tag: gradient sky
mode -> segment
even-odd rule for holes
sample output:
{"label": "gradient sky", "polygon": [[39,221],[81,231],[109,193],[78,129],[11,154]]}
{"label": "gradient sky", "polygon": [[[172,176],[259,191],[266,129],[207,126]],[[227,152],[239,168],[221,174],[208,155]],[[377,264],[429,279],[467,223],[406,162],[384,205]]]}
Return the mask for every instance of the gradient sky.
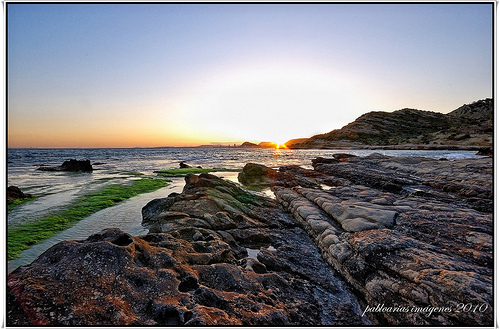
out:
{"label": "gradient sky", "polygon": [[374,110],[392,111],[407,107],[447,113],[464,104],[492,96],[492,25],[493,7],[492,3],[460,4],[143,4],[18,4],[11,2],[7,4],[7,122],[9,147],[95,147],[188,146],[220,142],[266,141],[283,142],[293,138],[306,137],[340,128],[365,113]]}

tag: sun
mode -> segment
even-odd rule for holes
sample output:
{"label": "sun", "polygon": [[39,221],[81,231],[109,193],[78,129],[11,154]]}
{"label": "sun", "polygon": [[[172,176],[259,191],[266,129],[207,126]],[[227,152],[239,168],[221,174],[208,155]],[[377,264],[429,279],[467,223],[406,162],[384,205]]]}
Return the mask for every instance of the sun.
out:
{"label": "sun", "polygon": [[[297,138],[298,130],[302,136],[310,136],[329,131],[348,123],[347,114],[353,109],[357,109],[360,101],[351,87],[350,76],[346,77],[343,73],[335,68],[330,69],[313,63],[287,61],[283,63],[270,62],[264,63],[250,63],[229,69],[225,68],[216,74],[212,74],[183,90],[172,105],[176,109],[175,119],[184,127],[183,131],[199,138],[205,138],[210,134],[218,133],[219,139],[242,141],[277,141],[277,148],[284,149],[284,137]],[[172,120],[173,116],[169,113],[165,120]]]}
{"label": "sun", "polygon": [[275,145],[276,143],[276,149],[288,149],[288,148],[285,143],[287,142],[274,142]]}

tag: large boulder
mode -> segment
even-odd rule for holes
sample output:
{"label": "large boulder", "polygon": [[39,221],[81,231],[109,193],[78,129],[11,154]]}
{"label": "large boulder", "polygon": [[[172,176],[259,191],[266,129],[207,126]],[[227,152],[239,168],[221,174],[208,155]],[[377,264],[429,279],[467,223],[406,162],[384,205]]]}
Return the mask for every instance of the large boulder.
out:
{"label": "large boulder", "polygon": [[318,172],[295,165],[287,165],[279,167],[277,170],[260,164],[252,163],[247,163],[237,177],[241,184],[254,188],[260,188],[277,186],[292,187],[297,186],[318,188],[321,184],[325,184],[331,186],[342,184],[338,182],[340,180],[332,180],[331,177]]}
{"label": "large boulder", "polygon": [[244,185],[251,186],[251,185],[270,186],[276,181],[277,170],[268,167],[260,164],[252,163],[248,163],[243,167],[242,171],[238,175],[238,181]]}
{"label": "large boulder", "polygon": [[90,160],[78,160],[73,159],[65,161],[62,163],[61,168],[62,171],[81,172],[92,172],[93,168],[90,162]]}

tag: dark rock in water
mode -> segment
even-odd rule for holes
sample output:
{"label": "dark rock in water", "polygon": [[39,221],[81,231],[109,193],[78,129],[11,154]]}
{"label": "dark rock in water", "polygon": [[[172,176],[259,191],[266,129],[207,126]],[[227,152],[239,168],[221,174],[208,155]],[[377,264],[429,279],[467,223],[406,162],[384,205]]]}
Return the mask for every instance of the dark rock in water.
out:
{"label": "dark rock in water", "polygon": [[92,172],[93,168],[90,162],[90,160],[83,160],[69,159],[71,160],[64,161],[62,165],[57,167],[48,167],[42,166],[38,168],[38,170],[45,171],[57,171],[80,172]]}
{"label": "dark rock in water", "polygon": [[[152,201],[143,208],[143,222],[151,231],[145,236],[133,237],[117,229],[108,229],[83,241],[66,241],[53,246],[30,265],[21,267],[10,274],[8,279],[9,325],[180,325],[272,325],[276,326],[297,325],[365,325],[372,324],[368,317],[362,317],[362,308],[347,286],[323,260],[316,246],[304,230],[297,226],[292,217],[280,211],[275,201],[252,193],[233,183],[208,174],[188,175],[183,193]],[[250,250],[257,254],[251,258],[247,255]]]}
{"label": "dark rock in water", "polygon": [[482,148],[475,154],[477,155],[493,157],[493,147],[484,147],[486,148]]}
{"label": "dark rock in water", "polygon": [[93,170],[90,160],[78,160],[72,159],[67,161],[66,162],[65,160],[61,166],[61,170],[63,171],[80,172],[78,171],[85,172],[92,172]]}
{"label": "dark rock in water", "polygon": [[249,163],[244,166],[243,171],[238,174],[238,179],[242,184],[247,185],[263,185],[270,186],[276,180],[277,172],[275,169],[270,168],[263,165],[253,163]]}
{"label": "dark rock in water", "polygon": [[27,194],[23,192],[22,192],[20,188],[16,186],[10,186],[8,187],[7,188],[7,201],[9,202],[18,199],[32,198],[33,197],[31,194]]}
{"label": "dark rock in water", "polygon": [[188,168],[193,168],[189,165],[188,165],[183,161],[181,162],[180,162],[179,166],[181,169]]}
{"label": "dark rock in water", "polygon": [[349,161],[350,158],[356,157],[355,155],[349,154],[340,153],[338,154],[333,154],[332,158],[327,158],[319,157],[315,159],[312,160],[313,165],[317,164],[318,163],[332,163],[345,162]]}

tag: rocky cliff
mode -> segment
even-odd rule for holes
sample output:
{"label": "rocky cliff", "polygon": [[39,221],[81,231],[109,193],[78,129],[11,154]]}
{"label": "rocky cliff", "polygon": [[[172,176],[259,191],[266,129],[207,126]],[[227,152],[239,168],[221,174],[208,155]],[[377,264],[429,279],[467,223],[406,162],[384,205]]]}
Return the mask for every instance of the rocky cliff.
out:
{"label": "rocky cliff", "polygon": [[320,148],[381,146],[396,146],[400,148],[431,148],[491,146],[493,137],[493,104],[492,99],[485,99],[461,107],[447,114],[411,109],[404,109],[392,112],[375,111],[364,114],[351,123],[342,128],[323,134],[314,136],[304,141],[302,140],[297,141],[291,140],[285,144],[290,148]]}
{"label": "rocky cliff", "polygon": [[7,303],[7,325],[321,325],[358,326],[371,324],[406,326],[424,325],[493,326],[493,239],[492,158],[451,161],[416,158],[393,158],[375,154],[364,158],[343,154],[313,160],[314,170],[293,166],[285,166],[275,169],[255,164],[246,165],[239,179],[245,184],[260,187],[269,186],[274,191],[275,199],[262,196],[210,174],[188,175],[183,192],[149,202],[142,210],[143,225],[150,229],[147,235],[134,237],[117,229],[109,229],[81,241],[66,241],[53,246],[31,264],[17,269],[8,276]]}

